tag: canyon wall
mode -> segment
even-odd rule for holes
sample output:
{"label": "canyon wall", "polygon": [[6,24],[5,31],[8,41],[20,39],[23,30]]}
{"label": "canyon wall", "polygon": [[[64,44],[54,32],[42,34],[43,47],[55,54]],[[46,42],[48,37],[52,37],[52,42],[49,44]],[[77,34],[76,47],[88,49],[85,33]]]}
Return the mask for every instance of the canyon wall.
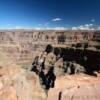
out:
{"label": "canyon wall", "polygon": [[[44,30],[39,31],[35,30],[0,30],[0,100],[54,100],[100,100],[100,74],[96,72],[96,77],[89,75],[81,73],[73,75],[72,76],[70,72],[68,75],[66,71],[66,66],[62,66],[66,63],[69,63],[75,67],[82,68],[84,67],[87,71],[88,72],[94,71],[99,71],[100,69],[100,31],[70,31],[72,30],[61,31],[48,30],[42,31]],[[41,66],[37,65],[35,70],[35,59],[37,56],[42,57],[46,57],[45,61],[42,58],[42,62],[45,62],[43,66],[46,67],[40,70]],[[52,50],[48,49],[47,50],[47,45],[52,46]],[[64,68],[63,72],[58,69],[62,69],[62,67]],[[50,66],[49,67],[48,62],[52,62]],[[80,71],[83,69],[80,69],[76,71]],[[29,70],[24,70],[27,69],[31,69],[31,71]],[[54,69],[54,65],[56,66]],[[54,57],[54,59],[51,58]],[[56,62],[55,60],[56,57]]]}
{"label": "canyon wall", "polygon": [[97,31],[95,36],[94,33],[96,32],[92,31],[73,31],[69,30],[65,31],[56,31],[50,30],[45,31],[29,30],[1,30],[0,33],[0,51],[4,53],[11,59],[16,63],[22,65],[22,66],[31,65],[33,60],[36,55],[41,53],[45,48],[47,44],[50,44],[55,46],[59,46],[60,44],[64,44],[66,46],[70,47],[76,45],[74,44],[83,43],[88,43],[88,45],[92,48],[93,46],[91,45],[99,45],[97,44],[99,43],[94,41],[99,39],[100,35]]}

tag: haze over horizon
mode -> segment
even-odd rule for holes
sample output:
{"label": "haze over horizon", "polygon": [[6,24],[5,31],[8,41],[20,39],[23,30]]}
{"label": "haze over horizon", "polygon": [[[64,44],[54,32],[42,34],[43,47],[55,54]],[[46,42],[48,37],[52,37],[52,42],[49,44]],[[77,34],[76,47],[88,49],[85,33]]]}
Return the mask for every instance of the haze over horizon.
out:
{"label": "haze over horizon", "polygon": [[0,29],[5,28],[5,29],[14,28],[27,28],[44,29],[65,29],[69,28],[76,29],[91,29],[99,27],[100,28],[100,7],[100,1],[98,0],[0,0]]}

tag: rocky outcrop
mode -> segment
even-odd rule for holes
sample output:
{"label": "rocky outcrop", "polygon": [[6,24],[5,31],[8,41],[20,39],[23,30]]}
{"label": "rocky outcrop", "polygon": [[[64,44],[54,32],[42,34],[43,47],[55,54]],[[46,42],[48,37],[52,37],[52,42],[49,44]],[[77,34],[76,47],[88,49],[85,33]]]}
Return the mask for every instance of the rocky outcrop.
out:
{"label": "rocky outcrop", "polygon": [[45,100],[46,98],[45,92],[43,90],[40,85],[38,75],[37,77],[34,73],[30,72],[27,71],[27,72],[19,66],[15,64],[11,61],[8,58],[7,61],[4,59],[3,60],[4,55],[3,58],[1,54],[0,53],[0,57],[2,57],[2,63],[0,63],[0,100]]}
{"label": "rocky outcrop", "polygon": [[48,97],[47,100],[52,100],[50,99],[57,100],[99,100],[100,98],[100,93],[99,91],[100,87],[99,89],[100,85],[100,80],[99,82],[100,77],[96,78],[88,76],[80,75],[81,76],[77,75],[79,76],[75,75],[77,76],[72,76],[58,77],[55,82],[55,87],[50,89],[48,93]]}
{"label": "rocky outcrop", "polygon": [[[100,63],[96,61],[100,60],[99,59],[99,54],[97,52],[93,51],[91,51],[95,53],[91,53],[87,50],[78,49],[68,48],[61,48],[56,47],[56,49],[50,45],[47,45],[47,46],[44,52],[39,56],[37,56],[33,62],[32,67],[32,71],[36,73],[40,80],[40,83],[46,94],[48,95],[50,90],[53,90],[50,88],[56,88],[56,86],[55,85],[59,83],[56,83],[57,79],[59,79],[59,77],[64,77],[70,75],[77,75],[77,74],[81,75],[81,73],[88,74],[93,76],[97,76],[98,73],[100,69],[99,65]],[[59,91],[59,96],[55,97],[53,98],[57,98],[58,97],[59,99],[56,100],[60,100],[66,100],[67,98],[70,100],[74,99],[73,98],[73,92],[71,92],[72,94],[70,95],[69,93],[67,97],[65,96],[66,97],[61,97],[62,95],[62,91]],[[97,57],[96,58],[93,62],[97,62],[96,63],[92,63],[87,61],[92,61],[91,58],[93,55]],[[75,85],[75,89],[78,89],[80,86]],[[71,87],[74,87],[74,85],[73,83]],[[74,91],[74,88],[72,88],[72,91]],[[87,65],[91,65],[87,67]],[[59,98],[63,98],[64,99],[61,99]],[[72,81],[74,79],[73,77]],[[67,82],[67,81],[68,80],[64,81]],[[70,88],[70,86],[67,87]],[[83,90],[86,91],[86,90],[87,89]],[[63,85],[62,82],[61,84]],[[68,91],[70,90],[65,90]],[[84,78],[83,76],[82,78]],[[64,88],[66,88],[65,86]],[[90,88],[92,88],[91,86]],[[81,89],[80,91],[82,91]],[[90,53],[87,53],[88,52]],[[87,58],[84,58],[85,57]],[[96,66],[93,66],[94,65]],[[83,85],[82,86],[83,88]],[[58,90],[57,91],[58,93]]]}

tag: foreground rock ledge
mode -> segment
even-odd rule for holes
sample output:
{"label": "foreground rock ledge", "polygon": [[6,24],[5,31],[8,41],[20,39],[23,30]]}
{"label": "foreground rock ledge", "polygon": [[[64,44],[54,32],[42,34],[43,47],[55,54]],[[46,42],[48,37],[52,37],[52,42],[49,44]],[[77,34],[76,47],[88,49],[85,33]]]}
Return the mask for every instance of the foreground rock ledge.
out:
{"label": "foreground rock ledge", "polygon": [[9,64],[12,66],[1,66],[0,71],[0,100],[100,100],[100,75],[97,76],[99,77],[95,77],[81,74],[79,75],[74,75],[58,76],[56,79],[55,83],[55,87],[50,89],[47,97],[39,82],[39,78],[38,77],[34,72],[26,71],[15,65]]}
{"label": "foreground rock ledge", "polygon": [[73,76],[69,76],[61,77],[57,78],[55,82],[55,88],[49,90],[48,96],[47,100],[100,100],[100,76],[96,77],[98,78],[94,77],[85,75],[71,75]]}
{"label": "foreground rock ledge", "polygon": [[35,74],[36,73],[27,72],[24,70],[17,67],[19,66],[2,66],[2,68],[0,70],[0,100],[46,100],[46,96],[39,83],[38,75],[37,77]]}

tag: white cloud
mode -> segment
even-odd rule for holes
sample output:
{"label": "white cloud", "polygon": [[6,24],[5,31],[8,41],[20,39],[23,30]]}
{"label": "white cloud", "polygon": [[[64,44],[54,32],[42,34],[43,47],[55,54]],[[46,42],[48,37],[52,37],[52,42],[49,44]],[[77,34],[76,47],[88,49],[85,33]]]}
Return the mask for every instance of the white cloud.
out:
{"label": "white cloud", "polygon": [[76,27],[72,27],[72,30],[92,30],[96,29],[96,26],[95,28],[93,24],[84,24],[86,25],[81,25]]}
{"label": "white cloud", "polygon": [[38,27],[33,28],[37,30],[42,30],[42,28]]}
{"label": "white cloud", "polygon": [[51,20],[55,22],[57,21],[61,21],[62,19],[58,17],[53,19]]}
{"label": "white cloud", "polygon": [[43,24],[38,24],[38,27],[44,27],[42,26],[46,27],[51,23],[47,22]]}
{"label": "white cloud", "polygon": [[90,24],[88,25],[93,26],[93,24]]}
{"label": "white cloud", "polygon": [[67,30],[67,28],[63,27],[55,27],[54,30]]}
{"label": "white cloud", "polygon": [[0,28],[1,29],[26,29],[24,28],[28,29],[26,27],[20,26],[11,26],[9,23],[8,25],[1,27]]}
{"label": "white cloud", "polygon": [[22,29],[24,27],[20,26],[15,26],[15,29]]}
{"label": "white cloud", "polygon": [[91,19],[91,22],[95,22],[95,19]]}
{"label": "white cloud", "polygon": [[23,26],[16,26],[11,29],[33,29],[33,27],[29,27],[25,26],[27,27]]}
{"label": "white cloud", "polygon": [[15,26],[14,29],[32,29],[32,27],[28,27],[20,26]]}
{"label": "white cloud", "polygon": [[78,27],[72,27],[72,30],[78,30]]}
{"label": "white cloud", "polygon": [[90,26],[90,24],[86,24],[83,26],[88,27]]}
{"label": "white cloud", "polygon": [[44,28],[36,27],[33,29],[40,30],[67,30],[67,28],[63,27],[48,27]]}

